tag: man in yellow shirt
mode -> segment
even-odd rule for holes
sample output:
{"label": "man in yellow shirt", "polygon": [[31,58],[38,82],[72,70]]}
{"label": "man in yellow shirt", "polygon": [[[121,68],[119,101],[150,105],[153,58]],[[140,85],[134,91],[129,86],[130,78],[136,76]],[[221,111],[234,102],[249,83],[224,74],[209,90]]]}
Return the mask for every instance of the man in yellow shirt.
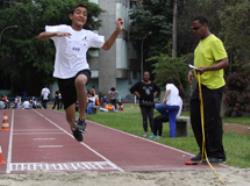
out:
{"label": "man in yellow shirt", "polygon": [[[222,121],[220,114],[221,104],[223,91],[223,87],[225,86],[224,74],[224,70],[228,65],[228,57],[224,47],[222,41],[209,31],[208,24],[208,20],[204,17],[196,17],[192,22],[192,29],[194,34],[199,37],[200,40],[194,52],[194,65],[197,69],[196,70],[197,73],[200,73],[202,88],[203,99],[204,107],[205,129],[206,150],[208,158],[211,163],[220,163],[226,160],[226,158],[223,146],[222,139],[223,132]],[[202,141],[202,129],[201,125],[200,102],[198,89],[197,85],[193,93],[191,98],[190,105],[191,121],[193,130],[195,137],[201,151],[194,157],[190,159],[193,163],[201,161]],[[194,76],[192,69],[188,74],[189,83],[192,83]]]}

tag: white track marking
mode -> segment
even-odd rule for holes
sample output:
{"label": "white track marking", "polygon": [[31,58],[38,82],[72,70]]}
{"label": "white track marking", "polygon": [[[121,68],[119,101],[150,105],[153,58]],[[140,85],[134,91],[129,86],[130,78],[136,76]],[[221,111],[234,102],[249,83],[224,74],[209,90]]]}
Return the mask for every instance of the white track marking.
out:
{"label": "white track marking", "polygon": [[13,109],[12,111],[11,120],[11,124],[9,138],[8,152],[7,159],[7,164],[6,173],[10,173],[11,171],[11,167],[12,155],[13,141],[13,137],[14,121],[14,115],[15,113]]}
{"label": "white track marking", "polygon": [[63,145],[38,145],[38,148],[54,148],[52,149],[57,148],[62,148],[65,146]]}
{"label": "white track marking", "polygon": [[53,131],[58,131],[58,129],[15,129],[15,132],[27,132],[27,131],[31,132],[35,132],[39,131],[40,132]]}
{"label": "white track marking", "polygon": [[93,161],[89,162],[85,161],[87,162],[72,162],[52,163],[41,163],[37,162],[37,163],[32,162],[28,162],[12,163],[11,166],[11,171],[15,172],[19,172],[40,171],[47,171],[51,172],[66,171],[97,171],[99,170],[104,171],[109,170],[111,171],[118,170],[112,166],[114,165],[109,163],[111,162],[103,161]]}
{"label": "white track marking", "polygon": [[18,132],[17,134],[16,132],[12,135],[63,135],[65,134],[60,131],[57,132],[20,132],[22,133]]}
{"label": "white track marking", "polygon": [[12,134],[15,135],[44,135],[51,134],[55,135],[59,134],[57,135],[62,134],[60,135],[64,134],[63,135],[65,134],[61,131],[57,129],[15,129],[14,133]]}
{"label": "white track marking", "polygon": [[56,138],[33,138],[33,141],[52,141],[56,140]]}
{"label": "white track marking", "polygon": [[[112,161],[105,157],[101,154],[93,149],[89,146],[83,142],[79,143],[89,150],[95,154],[99,157],[108,162],[108,164],[112,165],[113,168],[121,172],[125,172],[122,168],[113,163]],[[72,133],[70,133],[58,125],[47,117],[41,113],[35,110],[34,111],[34,112],[46,120],[57,128],[62,131],[69,136],[74,139],[74,137],[70,134]]]}

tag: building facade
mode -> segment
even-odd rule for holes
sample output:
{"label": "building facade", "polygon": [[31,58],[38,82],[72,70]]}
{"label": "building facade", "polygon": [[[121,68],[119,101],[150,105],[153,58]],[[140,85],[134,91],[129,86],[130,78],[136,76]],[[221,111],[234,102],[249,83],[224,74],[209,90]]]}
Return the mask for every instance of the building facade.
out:
{"label": "building facade", "polygon": [[112,48],[108,51],[99,51],[91,52],[91,59],[89,63],[92,71],[92,78],[90,84],[87,86],[95,86],[101,94],[106,94],[111,87],[115,87],[118,91],[120,96],[122,99],[129,95],[129,89],[132,84],[136,81],[138,81],[140,76],[131,68],[131,61],[136,60],[136,55],[129,42],[129,13],[131,5],[131,0],[89,0],[90,2],[97,3],[104,11],[99,17],[102,21],[102,25],[98,31],[100,35],[104,35],[106,39],[111,35],[115,28],[115,20],[120,17],[124,19],[124,25],[125,29],[123,33],[118,37],[115,43]]}

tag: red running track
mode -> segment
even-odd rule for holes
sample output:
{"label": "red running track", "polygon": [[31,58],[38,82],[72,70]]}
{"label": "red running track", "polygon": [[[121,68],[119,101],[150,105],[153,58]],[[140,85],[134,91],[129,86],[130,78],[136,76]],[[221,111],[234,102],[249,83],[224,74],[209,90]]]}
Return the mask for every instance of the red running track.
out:
{"label": "red running track", "polygon": [[[76,171],[158,171],[196,169],[203,169],[207,167],[203,165],[192,167],[184,165],[184,162],[192,156],[189,153],[142,138],[131,135],[120,131],[105,127],[99,124],[92,122],[88,122],[87,131],[84,142],[80,143],[75,140],[71,134],[63,113],[50,110],[8,110],[7,113],[9,117],[10,127],[10,132],[0,131],[0,143],[6,163],[5,165],[0,165],[0,172],[4,173],[27,172],[40,170],[45,171],[65,171],[67,172]],[[0,117],[1,119],[4,111],[0,111]]]}

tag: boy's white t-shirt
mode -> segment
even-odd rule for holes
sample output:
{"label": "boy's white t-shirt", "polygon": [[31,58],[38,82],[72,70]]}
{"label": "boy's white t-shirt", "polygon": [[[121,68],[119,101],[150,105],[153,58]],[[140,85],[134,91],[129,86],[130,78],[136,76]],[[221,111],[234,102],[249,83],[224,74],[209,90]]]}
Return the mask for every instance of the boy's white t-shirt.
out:
{"label": "boy's white t-shirt", "polygon": [[178,89],[174,84],[170,83],[168,84],[166,84],[166,91],[170,91],[170,94],[168,95],[166,104],[168,105],[175,106],[179,106],[179,110],[177,116],[178,118],[180,115],[182,110],[183,102],[180,96],[179,95],[179,91]]}
{"label": "boy's white t-shirt", "polygon": [[89,69],[89,64],[88,66],[86,54],[88,49],[92,47],[95,48],[101,48],[104,43],[104,37],[97,34],[92,31],[83,29],[79,31],[74,30],[71,26],[67,25],[57,25],[55,26],[46,26],[45,29],[46,32],[66,32],[71,34],[71,36],[59,37],[54,37],[50,38],[54,41],[56,51],[53,76],[57,78],[63,79],[67,79],[73,77],[80,71],[85,69]]}

